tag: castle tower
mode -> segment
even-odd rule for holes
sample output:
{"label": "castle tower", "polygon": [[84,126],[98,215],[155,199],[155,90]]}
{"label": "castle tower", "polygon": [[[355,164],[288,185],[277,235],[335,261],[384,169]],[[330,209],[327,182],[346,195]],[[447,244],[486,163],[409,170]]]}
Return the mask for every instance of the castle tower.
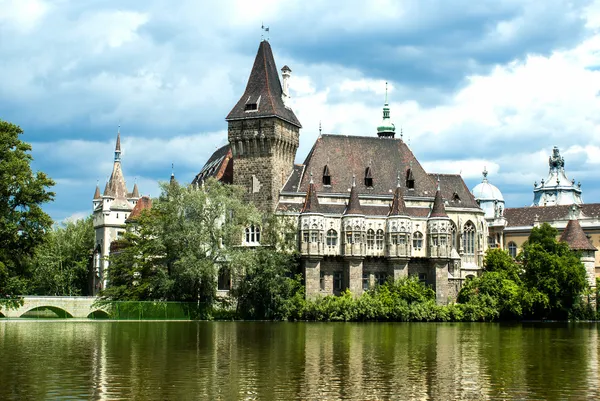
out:
{"label": "castle tower", "polygon": [[299,132],[301,125],[294,113],[284,102],[290,96],[287,92],[287,81],[291,72],[288,66],[284,67],[283,72],[286,83],[286,92],[282,87],[269,42],[264,39],[260,44],[250,76],[244,93],[226,118],[228,125],[228,138],[233,157],[233,184],[246,187],[246,200],[253,202],[260,211],[274,211],[277,203],[280,191],[291,172],[299,142]]}
{"label": "castle tower", "polygon": [[542,179],[540,183],[534,183],[534,198],[532,206],[545,206],[583,204],[582,197],[581,183],[575,184],[575,179],[569,180],[565,171],[565,163],[564,158],[560,156],[559,149],[555,146],[553,149],[553,154],[549,158],[549,172],[546,180]]}
{"label": "castle tower", "polygon": [[98,291],[106,287],[108,280],[106,273],[108,266],[108,256],[110,256],[111,243],[119,238],[125,231],[125,223],[140,197],[138,188],[136,183],[131,193],[127,191],[126,184],[122,170],[121,161],[120,130],[117,135],[112,173],[101,196],[97,185],[93,200],[93,224],[95,232],[95,242],[92,278],[92,294],[96,295]]}

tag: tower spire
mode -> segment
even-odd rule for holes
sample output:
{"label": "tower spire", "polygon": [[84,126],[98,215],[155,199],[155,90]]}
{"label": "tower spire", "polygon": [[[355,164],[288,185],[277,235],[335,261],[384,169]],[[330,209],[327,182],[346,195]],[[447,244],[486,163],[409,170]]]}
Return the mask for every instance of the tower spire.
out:
{"label": "tower spire", "polygon": [[120,125],[119,123],[118,130],[116,143],[115,150],[115,162],[120,162],[121,157],[121,153],[120,134]]}
{"label": "tower spire", "polygon": [[380,138],[385,137],[394,138],[395,134],[395,128],[394,124],[390,121],[390,110],[388,100],[388,84],[386,81],[385,96],[385,102],[383,108],[383,115],[382,124],[377,127],[377,133]]}

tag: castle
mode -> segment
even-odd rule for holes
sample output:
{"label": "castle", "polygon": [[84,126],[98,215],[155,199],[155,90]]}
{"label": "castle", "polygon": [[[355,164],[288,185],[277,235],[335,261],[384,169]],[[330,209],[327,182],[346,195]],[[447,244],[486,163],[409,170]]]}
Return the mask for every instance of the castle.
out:
{"label": "castle", "polygon": [[[435,290],[437,302],[444,303],[455,299],[464,280],[481,274],[484,254],[488,248],[503,248],[515,257],[533,227],[546,221],[557,227],[572,249],[581,250],[591,286],[595,287],[595,267],[600,265],[593,242],[600,241],[600,204],[583,205],[580,185],[568,180],[564,171],[564,161],[556,147],[549,161],[550,169],[548,178],[535,185],[533,207],[506,209],[501,191],[489,182],[485,169],[482,182],[470,191],[460,175],[427,173],[402,137],[397,138],[386,94],[382,121],[375,131],[364,136],[320,135],[302,164],[294,164],[300,139],[301,123],[288,103],[291,68],[283,66],[280,80],[269,41],[263,40],[260,45],[244,92],[226,118],[228,126],[228,144],[215,151],[192,181],[196,186],[209,177],[245,188],[245,198],[263,212],[273,212],[297,222],[297,241],[304,277],[307,298],[340,293],[348,288],[355,296],[387,279],[414,276]],[[110,252],[110,245],[125,229],[125,222],[151,203],[141,201],[136,184],[131,193],[127,192],[120,164],[120,138],[118,134],[113,171],[102,196],[97,186],[93,201],[96,244],[94,263],[95,289],[105,286],[106,257]],[[260,226],[248,226],[242,244],[249,247],[260,246]],[[219,279],[219,289],[226,290],[221,283],[231,286],[231,281]],[[593,232],[591,240],[584,231]]]}

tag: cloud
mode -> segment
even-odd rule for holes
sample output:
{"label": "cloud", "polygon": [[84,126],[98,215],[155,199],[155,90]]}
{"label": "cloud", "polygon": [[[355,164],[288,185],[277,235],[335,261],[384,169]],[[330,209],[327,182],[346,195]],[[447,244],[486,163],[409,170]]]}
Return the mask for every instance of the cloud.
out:
{"label": "cloud", "polygon": [[512,0],[489,2],[426,0],[390,1],[313,1],[308,8],[305,1],[211,2],[153,0],[141,3],[22,0],[0,0],[0,40],[3,60],[0,64],[0,117],[24,127],[24,139],[33,143],[34,167],[45,171],[57,180],[57,201],[47,208],[55,218],[63,218],[89,207],[96,179],[101,185],[110,172],[117,124],[121,124],[124,172],[130,186],[136,176],[141,190],[158,194],[157,180],[168,180],[173,162],[178,180],[191,180],[215,148],[227,142],[225,117],[243,92],[265,22],[268,28],[277,64],[292,67],[291,104],[303,125],[297,159],[301,163],[319,135],[319,125],[324,133],[374,136],[381,114],[387,80],[392,119],[421,162],[432,172],[462,172],[470,188],[479,181],[482,168],[487,165],[490,180],[501,188],[510,206],[530,203],[532,183],[547,175],[547,158],[555,144],[566,158],[568,176],[583,181],[584,197],[590,202],[600,181],[594,174],[600,150],[597,109],[600,90],[600,7],[598,1]]}

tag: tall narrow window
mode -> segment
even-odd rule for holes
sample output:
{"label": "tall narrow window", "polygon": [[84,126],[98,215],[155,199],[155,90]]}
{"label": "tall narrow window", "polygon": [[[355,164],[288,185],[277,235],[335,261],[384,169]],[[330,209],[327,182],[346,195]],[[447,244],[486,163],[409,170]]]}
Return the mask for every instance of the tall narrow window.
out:
{"label": "tall narrow window", "polygon": [[329,170],[328,165],[325,165],[323,172],[322,181],[323,185],[326,186],[330,186],[331,184],[331,176]]}
{"label": "tall narrow window", "polygon": [[420,232],[418,231],[413,234],[413,248],[416,250],[421,250],[423,246],[423,234]]}
{"label": "tall narrow window", "polygon": [[363,272],[362,279],[362,289],[364,290],[368,290],[370,287],[370,274],[367,272]]}
{"label": "tall narrow window", "polygon": [[512,258],[516,258],[517,254],[517,248],[518,250],[516,243],[511,241],[511,242],[508,243],[508,249],[509,253]]}
{"label": "tall narrow window", "polygon": [[367,167],[365,171],[365,177],[364,182],[366,187],[371,188],[373,187],[373,182],[372,171],[370,167]]}
{"label": "tall narrow window", "polygon": [[375,281],[377,285],[384,285],[387,279],[387,274],[383,272],[377,272],[373,275],[375,276]]}
{"label": "tall narrow window", "polygon": [[414,189],[415,181],[412,169],[409,168],[407,171],[406,176],[406,187],[409,189]]}
{"label": "tall narrow window", "polygon": [[334,290],[337,291],[341,291],[342,287],[342,272],[336,271],[338,272],[334,272],[333,277],[333,282]]}
{"label": "tall narrow window", "polygon": [[475,228],[474,224],[469,220],[463,227],[463,250],[466,261],[473,262],[475,253]]}
{"label": "tall narrow window", "polygon": [[327,232],[327,245],[330,246],[337,246],[337,240],[338,236],[336,231],[332,229],[329,229]]}
{"label": "tall narrow window", "polygon": [[374,230],[370,229],[367,232],[367,247],[368,249],[372,249],[374,248],[375,238],[375,234]]}
{"label": "tall narrow window", "polygon": [[376,234],[376,249],[381,250],[383,249],[384,245],[384,234],[383,230],[379,229]]}
{"label": "tall narrow window", "polygon": [[346,244],[352,244],[353,242],[353,232],[351,226],[347,226],[346,228],[345,235]]}

